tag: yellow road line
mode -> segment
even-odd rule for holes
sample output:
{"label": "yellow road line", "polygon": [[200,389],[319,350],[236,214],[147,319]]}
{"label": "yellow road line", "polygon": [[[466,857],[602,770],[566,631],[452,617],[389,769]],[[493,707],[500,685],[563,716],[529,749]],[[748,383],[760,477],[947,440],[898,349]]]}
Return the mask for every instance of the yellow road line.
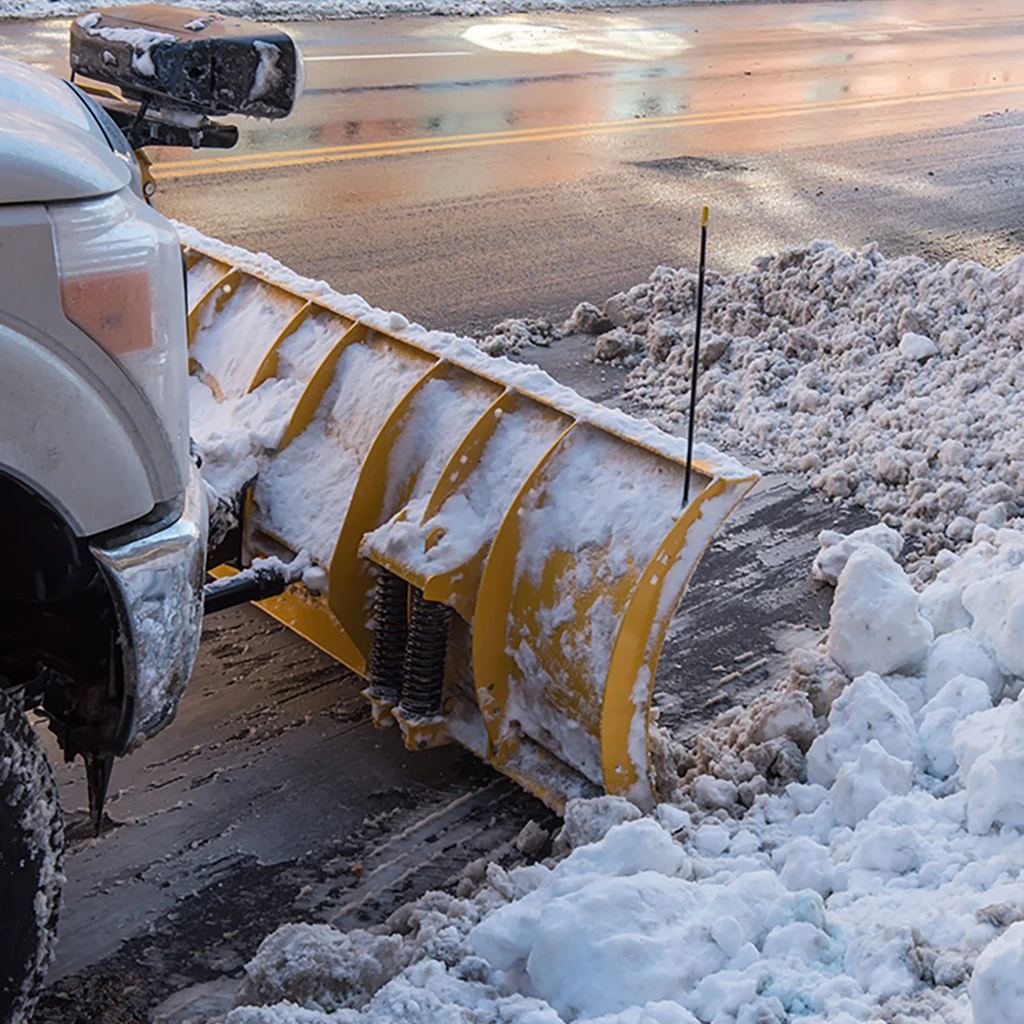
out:
{"label": "yellow road line", "polygon": [[352,61],[388,59],[404,59],[445,57],[474,55],[475,51],[419,51],[421,52],[401,53],[352,54],[336,55],[318,55],[310,56],[304,55],[303,59],[306,64],[317,62]]}
{"label": "yellow road line", "polygon": [[201,160],[154,163],[150,169],[156,177],[179,178],[308,165],[409,154],[565,139],[620,132],[730,123],[795,116],[799,114],[841,112],[972,97],[986,97],[1024,91],[1024,82],[964,90],[951,90],[907,96],[858,98],[760,107],[714,113],[691,114],[524,129],[374,143],[362,143],[313,149],[237,155]]}

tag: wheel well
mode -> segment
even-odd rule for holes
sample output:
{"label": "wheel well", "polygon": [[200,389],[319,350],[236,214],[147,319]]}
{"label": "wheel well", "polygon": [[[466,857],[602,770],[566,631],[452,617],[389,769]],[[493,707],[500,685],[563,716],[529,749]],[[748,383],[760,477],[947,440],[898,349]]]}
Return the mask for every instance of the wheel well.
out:
{"label": "wheel well", "polygon": [[76,536],[57,510],[26,484],[0,472],[0,506],[6,551],[0,576],[0,688],[20,694],[26,707],[37,707],[47,718],[68,760],[79,754],[120,754],[130,709],[125,690],[115,610],[103,575],[84,538]]}

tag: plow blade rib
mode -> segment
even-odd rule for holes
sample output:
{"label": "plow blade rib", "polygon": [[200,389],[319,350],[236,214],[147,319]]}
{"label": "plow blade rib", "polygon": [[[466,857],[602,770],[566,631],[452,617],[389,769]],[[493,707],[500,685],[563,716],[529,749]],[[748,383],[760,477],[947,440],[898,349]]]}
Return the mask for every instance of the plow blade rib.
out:
{"label": "plow blade rib", "polygon": [[379,314],[363,317],[345,297],[315,289],[303,294],[287,276],[187,249],[194,400],[228,407],[264,437],[256,478],[244,502],[243,563],[271,555],[293,563],[301,580],[260,606],[362,675],[376,674],[366,692],[378,725],[398,725],[411,750],[458,740],[558,809],[571,797],[608,791],[649,807],[656,799],[647,742],[652,689],[662,644],[689,578],[716,530],[756,481],[756,475],[716,452],[695,460],[690,506],[681,508],[686,452],[680,440],[580,398],[536,370],[485,356],[467,343],[410,328],[386,329]]}

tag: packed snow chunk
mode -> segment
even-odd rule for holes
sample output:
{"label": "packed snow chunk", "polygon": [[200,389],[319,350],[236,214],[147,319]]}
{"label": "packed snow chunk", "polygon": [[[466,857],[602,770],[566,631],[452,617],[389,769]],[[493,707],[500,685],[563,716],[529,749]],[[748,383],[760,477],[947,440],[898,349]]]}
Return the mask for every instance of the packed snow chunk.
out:
{"label": "packed snow chunk", "polygon": [[877,674],[868,672],[855,679],[834,703],[829,714],[828,727],[813,743],[807,755],[807,773],[809,781],[827,787],[833,786],[841,765],[857,761],[864,747],[874,739],[892,756],[917,765],[921,758],[920,743],[913,719],[906,704]]}
{"label": "packed snow chunk", "polygon": [[701,775],[693,783],[692,791],[694,800],[702,807],[706,809],[728,808],[735,805],[737,797],[737,788],[736,784],[726,779],[721,779],[708,775]]}
{"label": "packed snow chunk", "polygon": [[611,828],[619,824],[640,819],[643,813],[633,804],[619,796],[606,795],[594,798],[572,798],[566,804],[562,827],[555,839],[553,851],[555,856],[562,856],[578,847],[597,842],[604,837]]}
{"label": "packed snow chunk", "polygon": [[712,820],[702,823],[693,835],[693,845],[700,853],[713,857],[721,855],[730,847],[730,837],[728,829],[716,821]]}
{"label": "packed snow chunk", "polygon": [[894,559],[898,557],[903,547],[903,539],[898,532],[880,523],[846,535],[830,530],[821,531],[817,537],[820,549],[812,564],[812,577],[835,586],[853,551],[869,545],[881,549]]}
{"label": "packed snow chunk", "polygon": [[[913,947],[913,933],[909,926],[896,925],[888,928],[868,930],[857,935],[849,945],[844,960],[845,971],[854,977],[862,988],[880,1002],[898,994],[910,991],[920,982],[913,972],[910,961],[910,954]],[[858,1019],[864,1020],[864,1016],[858,1015]]]}
{"label": "packed snow chunk", "polygon": [[284,1001],[271,1006],[241,1006],[231,1011],[224,1020],[224,1024],[337,1024],[339,1018],[314,1010],[309,1010],[289,1001]]}
{"label": "packed snow chunk", "polygon": [[594,359],[601,361],[611,361],[622,358],[636,352],[641,342],[625,328],[617,327],[599,336],[594,344]]}
{"label": "packed snow chunk", "polygon": [[968,831],[974,834],[984,834],[995,825],[1024,826],[1024,704],[1019,700],[1011,705],[972,715],[954,729],[954,752],[966,781]]}
{"label": "packed snow chunk", "polygon": [[486,967],[471,957],[452,970],[438,960],[428,958],[415,963],[381,990],[358,1018],[343,1011],[329,1019],[329,1024],[440,1024],[444,1022],[492,1021],[513,1024],[561,1024],[560,1019],[552,1008],[538,999],[516,993],[503,997],[489,984],[481,983],[476,967],[484,967],[480,974],[486,974]]}
{"label": "packed snow chunk", "polygon": [[962,601],[964,587],[940,578],[925,587],[920,596],[919,608],[921,615],[931,623],[936,637],[971,626],[971,616],[964,607]]}
{"label": "packed snow chunk", "polygon": [[[512,979],[525,970],[531,991],[551,1004],[565,1020],[616,1013],[653,1001],[675,1000],[687,1005],[685,997],[701,980],[726,968],[749,943],[755,947],[764,941],[772,910],[786,894],[773,871],[747,871],[725,884],[699,883],[650,871],[622,876],[613,856],[599,857],[596,847],[588,847],[564,862],[540,888],[516,903],[499,908],[473,930],[469,939],[476,952]],[[659,839],[641,835],[638,822],[621,826],[613,832],[629,832],[632,846]],[[588,863],[572,866],[571,860],[589,850]]]}
{"label": "packed snow chunk", "polygon": [[902,570],[887,552],[869,544],[851,554],[839,578],[832,610],[827,645],[828,653],[852,678],[867,672],[885,674],[916,669],[923,661],[933,637],[932,627],[919,613],[919,597]]}
{"label": "packed snow chunk", "polygon": [[262,941],[255,957],[245,966],[246,976],[237,998],[238,1003],[273,1003],[287,999],[308,1009],[327,1012],[346,1007],[358,1008],[406,965],[407,951],[398,935],[378,936],[359,930],[344,934],[325,924],[286,924]]}
{"label": "packed snow chunk", "polygon": [[953,750],[953,732],[959,723],[975,713],[988,710],[992,704],[989,686],[982,680],[966,675],[958,675],[948,681],[921,710],[919,732],[926,769],[937,778],[947,778],[957,770],[957,762]]}
{"label": "packed snow chunk", "polygon": [[1024,1011],[1024,922],[1017,922],[987,946],[978,958],[969,986],[970,999],[974,1024],[1020,1024]]}
{"label": "packed snow chunk", "polygon": [[805,753],[817,735],[813,706],[805,694],[797,691],[785,694],[758,712],[752,723],[749,736],[750,742],[755,744],[766,743],[779,738],[789,738]]}
{"label": "packed snow chunk", "polygon": [[808,836],[798,836],[789,843],[780,877],[787,889],[794,892],[810,888],[825,899],[833,892],[835,883],[835,868],[827,848]]}
{"label": "packed snow chunk", "polygon": [[681,845],[660,825],[650,818],[644,818],[615,826],[598,842],[579,847],[572,854],[553,869],[552,877],[556,879],[593,872],[607,874],[629,875],[652,871],[668,876],[690,877],[692,872],[689,857]]}
{"label": "packed snow chunk", "polygon": [[901,875],[917,869],[920,864],[921,846],[915,829],[909,826],[880,825],[874,828],[861,829],[855,833],[850,864],[853,868],[893,875]]}
{"label": "packed snow chunk", "polygon": [[612,329],[613,324],[596,306],[589,302],[584,301],[578,304],[569,318],[563,326],[562,330],[569,334],[580,333],[592,335],[600,335]]}
{"label": "packed snow chunk", "polygon": [[937,354],[939,350],[933,341],[926,336],[912,332],[907,332],[902,336],[899,346],[900,353],[908,360],[922,362]]}
{"label": "packed snow chunk", "polygon": [[961,776],[966,778],[980,756],[1000,742],[1006,713],[1003,707],[971,714],[953,729],[953,751]]}
{"label": "packed snow chunk", "polygon": [[835,944],[832,938],[824,930],[809,922],[803,921],[794,921],[771,930],[765,941],[762,952],[765,957],[783,959],[795,957],[807,964],[818,966],[822,961],[833,960]]}
{"label": "packed snow chunk", "polygon": [[[699,1020],[685,1008],[673,1001],[659,1001],[648,1003],[641,1007],[631,1007],[621,1013],[601,1016],[602,1017],[588,1019],[584,1024],[702,1024]],[[533,1020],[523,1021],[523,1024],[536,1024]]]}
{"label": "packed snow chunk", "polygon": [[840,767],[832,788],[832,808],[836,821],[853,828],[871,813],[877,805],[890,796],[896,795],[903,796],[911,791],[916,767],[911,762],[894,757],[885,750],[877,740],[871,740],[861,751],[855,762],[847,762]]}
{"label": "packed snow chunk", "polygon": [[959,676],[970,676],[985,682],[993,701],[997,701],[1002,693],[1004,681],[1001,673],[987,647],[983,644],[967,629],[959,629],[938,637],[929,650],[925,665],[926,693],[930,700],[951,680]]}
{"label": "packed snow chunk", "polygon": [[1017,569],[1011,572],[1000,573],[978,581],[965,588],[962,599],[965,607],[973,619],[972,630],[978,638],[995,652],[1000,668],[1008,675],[1024,676],[1024,569]]}

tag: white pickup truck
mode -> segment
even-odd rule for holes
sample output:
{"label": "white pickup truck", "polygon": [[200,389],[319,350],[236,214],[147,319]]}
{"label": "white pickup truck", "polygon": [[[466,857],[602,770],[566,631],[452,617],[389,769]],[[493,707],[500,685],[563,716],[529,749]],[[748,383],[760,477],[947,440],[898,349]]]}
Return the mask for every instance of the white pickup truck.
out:
{"label": "white pickup truck", "polygon": [[189,453],[185,287],[180,246],[173,227],[144,201],[136,161],[121,132],[100,107],[73,86],[25,65],[0,59],[0,521],[7,551],[0,575],[0,1020],[17,1020],[26,1013],[49,959],[59,898],[62,830],[50,768],[24,710],[34,709],[48,721],[67,760],[83,755],[94,811],[101,805],[113,759],[171,720],[190,674],[200,635],[207,528],[206,498]]}
{"label": "white pickup truck", "polygon": [[176,712],[196,656],[205,602],[207,612],[284,589],[285,577],[268,569],[204,588],[209,507],[230,508],[205,488],[189,450],[186,279],[181,247],[173,226],[148,205],[135,148],[149,144],[228,147],[238,138],[236,125],[210,121],[209,113],[286,117],[302,90],[302,57],[287,34],[201,11],[145,5],[88,12],[71,25],[71,71],[93,82],[88,91],[21,63],[0,58],[0,521],[6,552],[0,572],[0,1024],[18,1024],[29,1016],[52,956],[62,880],[63,826],[51,769],[27,710],[49,725],[66,760],[84,758],[92,823],[98,832],[113,760],[168,724]]}

